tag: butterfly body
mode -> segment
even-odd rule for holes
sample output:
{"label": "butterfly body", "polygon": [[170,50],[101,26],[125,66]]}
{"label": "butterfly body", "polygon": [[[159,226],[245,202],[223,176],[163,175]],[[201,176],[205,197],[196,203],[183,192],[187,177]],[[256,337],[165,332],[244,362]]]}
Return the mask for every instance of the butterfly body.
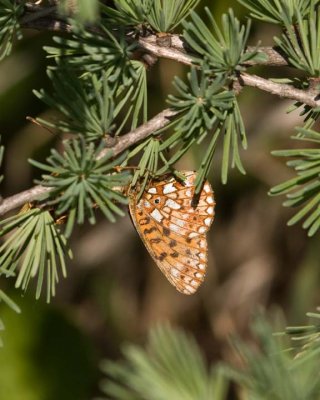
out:
{"label": "butterfly body", "polygon": [[172,285],[179,291],[185,294],[193,294],[203,282],[207,264],[207,245],[206,234],[212,224],[214,216],[214,200],[212,188],[207,180],[204,185],[196,204],[194,204],[195,179],[196,175],[193,171],[182,172],[186,177],[183,183],[170,176],[157,180],[151,181],[138,202],[135,193],[130,193],[129,209],[135,227],[153,259]]}

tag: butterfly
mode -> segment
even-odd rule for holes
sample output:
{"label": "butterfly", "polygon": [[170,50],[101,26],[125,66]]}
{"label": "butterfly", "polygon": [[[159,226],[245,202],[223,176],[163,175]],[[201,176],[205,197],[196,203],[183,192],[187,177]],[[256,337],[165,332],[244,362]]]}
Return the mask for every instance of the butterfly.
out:
{"label": "butterfly", "polygon": [[175,177],[167,175],[159,180],[151,180],[138,201],[136,191],[129,192],[129,208],[132,221],[144,244],[157,265],[172,285],[180,292],[188,295],[195,293],[203,281],[205,276],[207,264],[207,245],[206,234],[213,222],[215,202],[213,191],[208,181],[204,183],[196,204],[194,204],[195,183],[196,173],[191,171],[181,172],[185,177],[185,181],[178,181]]}

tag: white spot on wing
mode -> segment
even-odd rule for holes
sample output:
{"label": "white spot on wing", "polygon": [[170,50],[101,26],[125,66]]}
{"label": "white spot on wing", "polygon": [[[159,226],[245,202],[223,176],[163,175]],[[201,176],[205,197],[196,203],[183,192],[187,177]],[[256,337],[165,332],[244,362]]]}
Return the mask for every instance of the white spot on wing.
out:
{"label": "white spot on wing", "polygon": [[193,287],[197,288],[199,284],[196,280],[193,280],[190,282]]}
{"label": "white spot on wing", "polygon": [[196,290],[196,288],[195,288],[190,285],[186,285],[185,287],[190,293],[194,293]]}
{"label": "white spot on wing", "polygon": [[144,207],[148,208],[149,206],[150,208],[150,201],[149,203],[146,199],[144,202]]}
{"label": "white spot on wing", "polygon": [[161,222],[163,218],[163,216],[159,211],[159,210],[155,208],[150,214],[157,222]]}
{"label": "white spot on wing", "polygon": [[213,197],[212,196],[208,196],[206,200],[208,204],[213,204],[214,202]]}
{"label": "white spot on wing", "polygon": [[157,194],[157,192],[156,188],[152,187],[148,190],[148,193],[155,194]]}
{"label": "white spot on wing", "polygon": [[175,262],[175,268],[179,270],[180,270],[180,273],[184,268],[185,266],[179,262],[177,262],[179,261]]}
{"label": "white spot on wing", "polygon": [[174,221],[175,224],[181,227],[183,227],[187,224],[186,223],[184,220],[176,219]]}
{"label": "white spot on wing", "polygon": [[178,271],[176,268],[171,268],[170,272],[173,277],[178,278],[180,275],[179,269]]}
{"label": "white spot on wing", "polygon": [[176,225],[171,223],[169,226],[169,229],[175,232],[180,233],[181,230],[179,226]]}
{"label": "white spot on wing", "polygon": [[192,197],[192,193],[191,189],[187,189],[186,192],[185,191],[187,197]]}
{"label": "white spot on wing", "polygon": [[184,180],[184,185],[188,187],[194,186],[194,174],[192,171],[191,174],[190,172],[188,176],[187,174],[185,181]]}
{"label": "white spot on wing", "polygon": [[200,233],[205,233],[206,231],[206,227],[202,226],[198,229],[199,234]]}
{"label": "white spot on wing", "polygon": [[[205,265],[201,263],[200,264],[199,262],[198,267],[200,270],[205,270]],[[200,254],[202,254],[201,252]]]}
{"label": "white spot on wing", "polygon": [[207,193],[211,192],[211,189],[208,183],[207,182],[204,186],[204,191]]}
{"label": "white spot on wing", "polygon": [[163,194],[168,194],[176,191],[177,190],[172,181],[171,183],[169,183],[165,185],[164,186],[163,190]]}
{"label": "white spot on wing", "polygon": [[211,217],[207,217],[204,221],[207,226],[210,226],[212,221],[212,218]]}
{"label": "white spot on wing", "polygon": [[180,205],[178,203],[171,199],[168,199],[165,204],[167,206],[171,208],[172,209],[176,209],[176,210],[180,209]]}
{"label": "white spot on wing", "polygon": [[212,206],[211,206],[206,209],[208,210],[206,210],[209,215],[213,215],[214,210]]}
{"label": "white spot on wing", "polygon": [[198,233],[196,232],[191,232],[188,236],[189,238],[193,238],[198,236]]}
{"label": "white spot on wing", "polygon": [[189,259],[190,263],[187,265],[189,265],[194,268],[197,268],[197,260],[195,259]]}

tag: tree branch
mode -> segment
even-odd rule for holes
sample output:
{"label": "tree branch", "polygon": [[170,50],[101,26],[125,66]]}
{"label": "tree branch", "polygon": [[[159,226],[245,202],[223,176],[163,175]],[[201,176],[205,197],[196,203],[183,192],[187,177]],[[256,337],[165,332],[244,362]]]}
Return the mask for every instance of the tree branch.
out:
{"label": "tree branch", "polygon": [[[107,152],[111,150],[114,157],[130,147],[132,145],[144,139],[169,124],[174,116],[178,113],[170,109],[165,109],[146,123],[134,130],[118,138],[108,138],[106,141],[106,147],[99,154],[97,158],[99,159],[103,157]],[[0,204],[0,215],[4,215],[8,212],[17,208],[28,202],[32,202],[41,198],[42,196],[47,194],[52,188],[39,185],[34,186],[34,187],[7,198]]]}
{"label": "tree branch", "polygon": [[[26,7],[26,12],[20,22],[22,28],[41,30],[48,30],[58,32],[71,32],[71,25],[66,22],[61,18],[58,17],[54,7],[45,7],[31,5],[33,6]],[[165,47],[158,44],[156,35],[151,35],[147,37],[139,37],[138,42],[141,47],[157,56],[175,60],[176,61],[189,65],[191,62],[191,57],[187,50],[188,46],[180,35],[171,35],[171,47]],[[257,49],[267,55],[267,59],[258,63],[253,61],[247,63],[249,65],[287,66],[288,62],[284,56],[274,47],[260,47],[258,48],[249,46],[247,51],[252,51]],[[36,17],[31,17],[32,14]]]}
{"label": "tree branch", "polygon": [[[312,107],[320,107],[320,101],[316,99],[317,95],[314,91],[308,90],[301,90],[287,84],[276,83],[264,78],[254,75],[250,75],[246,73],[240,73],[239,82],[242,86],[251,86],[278,96],[284,98],[288,98],[303,103]],[[155,36],[150,36],[146,38],[140,38],[138,41],[141,47],[159,57],[163,57],[177,61],[186,65],[192,65],[192,57],[190,54],[186,53],[184,49],[186,45],[178,35],[174,35],[172,39],[172,47],[169,48],[163,47],[157,44]],[[272,66],[284,66],[288,64],[283,56],[273,48],[269,47],[262,47],[257,50],[266,54],[267,56],[267,61],[259,63],[262,64]],[[255,48],[249,46],[248,51],[254,50]],[[252,62],[248,65],[253,65],[257,63]]]}
{"label": "tree branch", "polygon": [[[167,58],[188,65],[192,65],[192,52],[188,50],[188,44],[178,35],[172,35],[171,39],[172,45],[171,47],[166,47],[162,46],[157,43],[157,38],[154,34],[147,37],[140,37],[138,40],[140,47],[159,57]],[[245,65],[251,66],[255,65],[278,66],[288,66],[288,62],[286,59],[276,47],[268,47],[264,46],[258,47],[249,46],[246,51],[250,52],[257,51],[263,53],[267,56],[265,61],[250,61]]]}
{"label": "tree branch", "polygon": [[39,198],[48,192],[50,188],[39,185],[37,185],[32,188],[19,193],[9,197],[3,200],[0,206],[0,215],[3,215],[10,211],[22,206],[26,203],[31,202]]}
{"label": "tree branch", "polygon": [[[112,138],[111,140],[115,141],[111,148],[115,156],[121,153],[130,147],[134,144],[144,139],[164,127],[168,125],[173,117],[179,113],[171,109],[165,109],[147,122],[134,130],[124,135],[117,138]],[[103,157],[110,150],[110,146],[108,149],[108,142],[107,147],[100,152],[98,158]]]}
{"label": "tree branch", "polygon": [[239,83],[244,86],[249,86],[258,88],[262,90],[278,96],[284,98],[292,99],[298,102],[308,105],[313,108],[320,107],[320,100],[317,100],[319,92],[318,94],[313,90],[301,90],[287,84],[282,84],[278,83],[262,78],[258,76],[245,73],[241,73],[239,79]]}

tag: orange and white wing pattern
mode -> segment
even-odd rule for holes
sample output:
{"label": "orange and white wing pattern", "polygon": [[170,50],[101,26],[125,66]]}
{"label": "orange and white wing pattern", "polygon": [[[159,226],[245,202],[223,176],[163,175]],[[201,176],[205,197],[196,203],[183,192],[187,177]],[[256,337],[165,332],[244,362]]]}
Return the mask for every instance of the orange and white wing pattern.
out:
{"label": "orange and white wing pattern", "polygon": [[146,247],[154,260],[171,284],[175,286],[177,290],[185,294],[194,294],[204,280],[207,264],[207,245],[206,234],[213,222],[215,201],[212,189],[208,181],[204,183],[197,205],[193,206],[194,187],[196,173],[191,171],[182,172],[186,178],[183,184],[171,176],[167,176],[162,180],[152,180],[137,203],[136,193],[130,193],[129,209],[134,225]]}

